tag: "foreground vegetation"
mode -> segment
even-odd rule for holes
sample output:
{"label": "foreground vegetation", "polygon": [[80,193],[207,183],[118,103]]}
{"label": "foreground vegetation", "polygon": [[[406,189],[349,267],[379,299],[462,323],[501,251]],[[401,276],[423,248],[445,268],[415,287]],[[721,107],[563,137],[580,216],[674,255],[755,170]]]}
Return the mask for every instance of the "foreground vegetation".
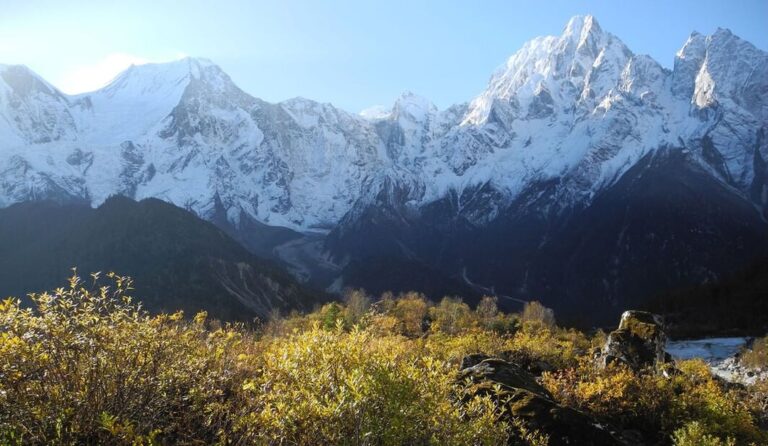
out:
{"label": "foreground vegetation", "polygon": [[558,402],[584,412],[618,432],[637,432],[653,444],[700,445],[767,444],[768,436],[760,428],[768,398],[768,384],[759,383],[751,389],[724,385],[713,378],[704,362],[688,361],[678,364],[680,373],[667,378],[650,371],[635,372],[617,365],[603,370],[595,366],[591,352],[604,341],[604,334],[589,335],[556,327],[552,312],[537,304],[529,304],[521,315],[499,313],[494,298],[484,298],[474,310],[458,299],[447,298],[434,305],[418,294],[385,295],[375,303],[361,291],[349,292],[345,304],[331,303],[310,314],[275,317],[266,324],[224,324],[208,319],[203,312],[187,320],[181,313],[150,316],[129,299],[131,281],[111,273],[104,282],[96,275],[86,282],[74,276],[65,288],[32,297],[33,308],[22,308],[18,300],[8,299],[0,303],[0,444],[86,444],[443,445],[547,444],[547,433],[534,431],[517,420],[508,418],[489,396],[458,399],[457,371],[464,355],[480,352],[507,359],[540,374],[540,381]]}

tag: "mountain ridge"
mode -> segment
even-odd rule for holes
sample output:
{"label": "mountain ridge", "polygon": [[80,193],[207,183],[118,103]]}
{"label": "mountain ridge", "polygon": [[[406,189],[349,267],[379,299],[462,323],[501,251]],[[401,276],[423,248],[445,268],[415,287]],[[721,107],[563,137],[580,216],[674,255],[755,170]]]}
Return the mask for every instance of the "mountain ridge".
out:
{"label": "mountain ridge", "polygon": [[199,219],[191,213],[157,199],[146,199],[140,202],[114,195],[94,210],[85,204],[63,204],[43,201],[19,203],[0,210],[0,297],[15,296],[24,299],[26,292],[39,292],[51,288],[65,279],[74,266],[81,275],[99,271],[131,276],[136,282],[136,296],[145,308],[154,313],[184,310],[189,317],[200,311],[207,311],[211,317],[227,320],[249,321],[255,317],[265,320],[275,312],[285,312],[296,309],[308,309],[325,298],[320,292],[312,295],[276,266],[253,255],[210,223]]}
{"label": "mountain ridge", "polygon": [[[696,128],[665,138],[663,133],[683,119],[677,109],[686,104],[660,95],[670,82],[671,97],[690,97],[696,113],[706,114],[716,97],[726,102],[731,100],[732,85],[721,79],[732,76],[729,70],[713,84],[708,67],[717,57],[711,46],[734,46],[765,64],[766,54],[722,28],[709,37],[694,32],[678,53],[674,69],[670,72],[647,56],[635,56],[617,37],[603,31],[593,16],[576,16],[569,21],[560,37],[550,36],[530,40],[493,74],[487,90],[472,101],[442,110],[406,91],[387,114],[371,120],[300,97],[270,105],[241,91],[222,70],[206,59],[188,58],[173,62],[130,67],[106,87],[92,92],[68,97],[54,89],[47,94],[70,108],[42,135],[27,136],[27,146],[70,140],[70,145],[107,146],[90,151],[92,158],[110,157],[127,144],[155,158],[166,158],[164,167],[144,161],[144,170],[128,178],[106,162],[99,169],[113,171],[89,181],[84,169],[67,178],[39,172],[75,197],[90,199],[95,205],[113,193],[161,198],[210,218],[214,196],[217,192],[235,225],[243,213],[263,223],[301,230],[334,226],[368,191],[383,187],[383,177],[412,187],[408,199],[420,206],[439,199],[448,193],[491,181],[511,198],[536,177],[554,178],[574,169],[594,171],[585,180],[598,189],[613,180],[649,150],[684,139],[700,137]],[[622,112],[613,113],[611,108],[630,107],[634,99],[651,115],[634,124],[660,136],[633,149],[601,148],[598,154],[587,148],[602,122],[615,127]],[[259,180],[233,195],[230,185],[219,187],[213,176],[217,173],[252,176],[257,164],[268,165]],[[567,152],[553,140],[537,141],[532,137],[555,119],[564,129],[553,137],[570,139]],[[760,107],[766,93],[760,89],[736,105],[762,120],[768,117]],[[205,190],[184,188],[185,194],[175,193],[153,176],[159,173],[183,184],[207,179]],[[333,210],[318,209],[301,191],[309,187],[322,192]],[[192,158],[201,158],[193,166],[210,172],[197,172],[197,178],[179,178]],[[730,153],[727,160],[743,182],[748,175]],[[224,147],[240,152],[233,158],[200,153],[216,151]],[[174,145],[188,153],[174,157],[166,147]],[[601,162],[582,167],[584,159],[602,157]],[[341,169],[333,169],[341,158],[353,160]],[[6,193],[3,202],[24,201]],[[276,132],[292,141],[273,141]],[[627,131],[619,138],[639,138]],[[494,165],[504,166],[509,173],[498,172]],[[694,80],[689,66],[698,67]],[[298,156],[289,146],[303,149]],[[516,149],[515,153],[499,154],[506,149]],[[599,113],[603,119],[585,119]],[[316,168],[297,169],[312,163]],[[702,124],[686,122],[689,127]]]}
{"label": "mountain ridge", "polygon": [[[644,161],[662,153],[697,185],[727,191],[756,211],[755,230],[768,219],[768,143],[764,136],[768,121],[768,54],[724,29],[707,36],[693,32],[677,54],[673,69],[666,69],[648,56],[634,54],[619,38],[603,30],[592,16],[574,16],[559,35],[535,38],[518,50],[491,77],[487,89],[472,100],[440,111],[425,99],[406,92],[388,109],[362,116],[299,97],[273,105],[243,92],[222,70],[210,62],[187,59],[173,63],[132,67],[103,89],[71,98],[16,73],[8,83],[7,68],[0,75],[0,135],[11,135],[0,149],[0,206],[36,199],[75,200],[97,205],[111,195],[162,199],[215,222],[255,251],[280,256],[278,245],[291,239],[292,259],[310,257],[326,266],[324,286],[365,285],[344,274],[345,267],[371,256],[398,257],[430,267],[441,264],[451,280],[461,278],[462,266],[441,257],[458,236],[503,230],[509,215],[534,216],[552,224],[591,207],[597,198],[643,171]],[[250,234],[254,224],[288,229],[273,243]],[[703,267],[693,281],[723,273]],[[546,232],[522,232],[544,244]],[[695,189],[679,200],[699,198]],[[308,270],[306,261],[293,269]],[[304,234],[306,245],[294,242]],[[382,240],[368,240],[376,232]]]}

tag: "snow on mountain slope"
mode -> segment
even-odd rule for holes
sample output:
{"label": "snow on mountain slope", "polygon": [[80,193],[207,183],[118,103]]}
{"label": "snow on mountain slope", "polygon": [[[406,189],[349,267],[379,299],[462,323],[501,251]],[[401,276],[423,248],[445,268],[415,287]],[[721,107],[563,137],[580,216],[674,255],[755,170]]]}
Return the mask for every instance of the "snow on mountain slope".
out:
{"label": "snow on mountain slope", "polygon": [[144,134],[161,122],[179,102],[186,88],[192,80],[202,78],[207,68],[215,67],[211,62],[201,59],[185,59],[168,63],[132,66],[115,78],[109,85],[95,92],[82,94],[72,97],[80,126],[81,139],[89,143],[102,144],[117,144]]}
{"label": "snow on mountain slope", "polygon": [[572,174],[576,176],[573,194],[589,197],[598,189],[613,181],[648,151],[675,139],[663,131],[664,112],[660,105],[670,102],[662,88],[668,73],[647,56],[635,56],[614,36],[603,31],[591,16],[571,18],[562,35],[537,38],[527,43],[493,75],[486,90],[471,102],[460,126],[453,128],[439,144],[430,171],[437,179],[428,198],[437,199],[451,189],[459,191],[489,183],[509,199],[514,198],[526,185]]}
{"label": "snow on mountain slope", "polygon": [[472,101],[440,111],[426,99],[405,92],[392,107],[353,115],[329,105],[299,98],[276,104],[267,103],[242,92],[218,66],[200,58],[131,67],[102,90],[70,97],[62,94],[25,68],[0,66],[0,205],[39,198],[78,199],[97,205],[117,192],[135,198],[158,197],[212,219],[222,213],[235,227],[244,215],[266,224],[301,230],[328,230],[384,197],[395,206],[415,211],[452,193],[461,198],[482,187],[496,191],[480,206],[457,206],[473,224],[484,224],[532,184],[558,180],[558,207],[587,203],[601,190],[613,184],[644,155],[662,147],[686,150],[717,179],[765,210],[768,197],[765,163],[768,143],[761,134],[768,120],[768,69],[766,53],[722,29],[711,36],[693,34],[677,56],[673,71],[666,70],[648,56],[634,55],[618,38],[602,30],[593,16],[571,18],[561,35],[537,38],[524,45],[492,77],[486,90]]}
{"label": "snow on mountain slope", "polygon": [[712,35],[706,37],[694,32],[677,55],[673,77],[672,92],[687,100],[688,114],[674,117],[673,123],[690,129],[689,140],[702,142],[694,149],[703,163],[718,178],[750,196],[753,202],[763,209],[764,216],[768,214],[768,178],[764,164],[768,158],[768,142],[764,136],[768,126],[768,54],[734,35],[729,30],[719,29]]}
{"label": "snow on mountain slope", "polygon": [[56,89],[26,67],[17,65],[13,66],[0,65],[0,138],[7,144],[37,144],[55,141],[69,140],[75,137],[76,131],[73,118],[70,113],[68,99]]}

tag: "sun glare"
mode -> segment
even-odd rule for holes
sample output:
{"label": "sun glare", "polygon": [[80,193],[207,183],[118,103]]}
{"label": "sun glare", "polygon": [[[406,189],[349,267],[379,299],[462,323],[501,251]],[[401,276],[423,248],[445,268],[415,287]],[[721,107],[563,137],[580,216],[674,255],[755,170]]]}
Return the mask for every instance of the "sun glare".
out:
{"label": "sun glare", "polygon": [[[88,64],[76,66],[65,72],[56,83],[56,86],[65,93],[70,94],[76,94],[88,92],[96,90],[107,85],[120,73],[132,65],[140,65],[155,62],[161,62],[126,53],[112,53],[95,62]],[[178,53],[170,60],[177,60],[186,57],[186,54]]]}

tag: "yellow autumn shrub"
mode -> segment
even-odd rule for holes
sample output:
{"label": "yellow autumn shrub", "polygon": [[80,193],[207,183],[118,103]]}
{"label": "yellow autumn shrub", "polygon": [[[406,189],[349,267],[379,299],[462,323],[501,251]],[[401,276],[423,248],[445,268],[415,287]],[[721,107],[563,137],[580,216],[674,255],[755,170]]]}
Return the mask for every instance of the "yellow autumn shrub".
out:
{"label": "yellow autumn shrub", "polygon": [[745,401],[740,398],[739,392],[734,389],[725,389],[712,375],[707,364],[700,360],[681,361],[678,366],[683,373],[674,377],[668,383],[674,390],[675,397],[671,399],[669,415],[672,420],[697,421],[711,434],[723,438],[732,437],[740,444],[768,444],[768,434],[757,427]]}
{"label": "yellow autumn shrub", "polygon": [[576,365],[578,358],[589,353],[590,345],[588,338],[583,334],[575,330],[568,330],[556,327],[549,327],[536,323],[524,322],[521,329],[515,333],[508,344],[507,349],[523,361],[543,361],[557,369],[561,369]]}
{"label": "yellow autumn shrub", "polygon": [[44,445],[116,444],[327,445],[458,445],[547,444],[547,435],[506,414],[487,397],[463,399],[457,386],[458,366],[465,355],[477,353],[508,359],[532,370],[548,370],[540,380],[559,403],[579,409],[617,429],[634,429],[658,434],[652,439],[660,444],[768,444],[768,438],[759,428],[766,401],[762,382],[750,389],[728,388],[713,378],[705,364],[695,361],[680,362],[680,373],[669,378],[615,366],[604,369],[596,368],[590,352],[596,341],[575,330],[562,329],[529,314],[527,319],[499,312],[494,300],[486,297],[474,311],[458,299],[447,299],[436,306],[417,293],[386,297],[374,304],[361,292],[349,293],[345,304],[332,302],[308,314],[275,315],[261,326],[247,327],[209,320],[203,312],[186,319],[182,313],[149,315],[130,299],[131,279],[112,274],[86,281],[73,276],[66,287],[31,297],[31,307],[14,298],[0,302],[0,444]]}
{"label": "yellow autumn shrub", "polygon": [[736,446],[735,440],[729,437],[724,440],[708,433],[701,423],[694,421],[687,424],[674,432],[673,436],[674,446]]}
{"label": "yellow autumn shrub", "polygon": [[768,368],[768,335],[754,340],[752,347],[743,352],[741,359],[741,363],[748,367],[753,367]]}
{"label": "yellow autumn shrub", "polygon": [[206,406],[225,403],[226,392],[238,378],[233,356],[243,338],[237,329],[205,330],[202,324],[184,322],[180,313],[148,317],[125,295],[130,289],[130,279],[110,274],[110,286],[88,287],[77,276],[71,279],[68,287],[48,293],[31,296],[34,308],[22,308],[18,300],[7,299],[0,306],[0,441],[7,443],[44,444],[132,443],[145,438],[161,436],[180,439],[215,440],[216,420],[207,419]]}
{"label": "yellow autumn shrub", "polygon": [[458,444],[503,444],[508,432],[489,400],[481,398],[460,405],[454,395],[455,365],[437,356],[426,355],[420,340],[345,326],[344,307],[327,306],[315,314],[288,318],[288,325],[304,319],[313,325],[284,334],[285,327],[253,332],[240,327],[207,320],[203,313],[188,321],[180,314],[149,316],[129,299],[130,279],[110,274],[107,286],[88,285],[74,276],[67,287],[48,294],[32,295],[32,308],[23,308],[18,300],[10,299],[0,303],[0,444]]}
{"label": "yellow autumn shrub", "polygon": [[[713,438],[732,439],[739,444],[767,444],[768,435],[756,425],[756,418],[750,411],[745,399],[736,391],[727,389],[713,377],[707,365],[701,359],[678,362],[679,373],[668,378],[649,371],[635,372],[624,366],[616,364],[603,369],[587,358],[582,358],[578,367],[543,374],[543,384],[561,403],[591,413],[607,423],[624,428],[657,433],[659,441],[668,441],[675,435],[690,438],[700,430]],[[687,432],[683,428],[691,422],[696,422],[696,432]]]}
{"label": "yellow autumn shrub", "polygon": [[362,330],[343,331],[341,325],[334,331],[322,330],[319,325],[310,331],[271,340],[261,355],[258,372],[244,382],[241,396],[244,408],[237,425],[239,435],[255,442],[305,445],[320,444],[501,444],[506,436],[504,425],[496,424],[493,407],[490,401],[479,399],[467,407],[461,407],[452,396],[455,366],[412,348],[402,336],[377,336]]}

